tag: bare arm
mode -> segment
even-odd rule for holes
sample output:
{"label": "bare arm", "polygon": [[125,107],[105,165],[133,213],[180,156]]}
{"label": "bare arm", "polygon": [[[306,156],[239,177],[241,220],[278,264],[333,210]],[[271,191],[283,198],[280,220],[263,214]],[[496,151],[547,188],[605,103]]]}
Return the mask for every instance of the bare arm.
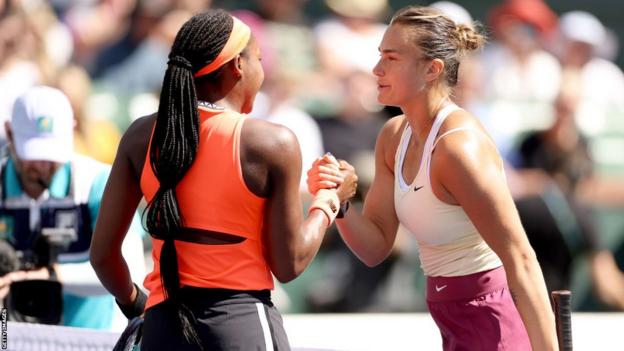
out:
{"label": "bare arm", "polygon": [[[273,273],[280,282],[287,282],[299,276],[310,263],[318,251],[326,230],[330,224],[325,212],[314,208],[304,220],[299,189],[301,173],[301,156],[297,139],[291,131],[284,127],[267,123],[263,121],[247,120],[243,128],[241,139],[248,145],[244,147],[253,153],[267,165],[268,179],[268,189],[265,221],[265,233],[269,242],[269,263]],[[355,187],[354,181],[344,182],[343,187]]]}
{"label": "bare arm", "polygon": [[528,333],[534,350],[557,350],[557,340],[554,319],[543,277],[534,252],[529,243],[520,221],[502,171],[502,162],[495,148],[484,135],[473,132],[463,132],[448,135],[439,142],[432,159],[431,172],[432,185],[442,189],[451,203],[460,204],[486,242],[502,260],[506,272],[509,288]]}
{"label": "bare arm", "polygon": [[95,271],[105,288],[122,304],[129,304],[134,300],[137,293],[132,283],[129,270],[126,262],[122,255],[122,244],[126,235],[139,202],[142,197],[139,181],[139,176],[129,157],[129,150],[136,150],[138,139],[136,135],[137,130],[145,125],[138,120],[128,130],[122,138],[104,193],[90,248],[90,261]]}
{"label": "bare arm", "polygon": [[375,158],[375,176],[364,203],[362,214],[357,213],[354,209],[349,210],[343,219],[338,219],[336,222],[341,235],[345,242],[358,258],[368,266],[374,266],[380,263],[390,254],[395,240],[398,227],[398,219],[395,211],[394,200],[394,154],[395,148],[392,141],[400,126],[400,121],[396,118],[386,123],[381,132],[376,143]]}
{"label": "bare arm", "polygon": [[624,311],[624,275],[619,269],[611,252],[607,250],[590,253],[589,261],[594,288],[601,300],[610,306],[620,311]]}
{"label": "bare arm", "polygon": [[613,207],[624,205],[624,182],[618,177],[608,177],[593,175],[581,181],[577,189],[577,195],[582,202],[600,206]]}

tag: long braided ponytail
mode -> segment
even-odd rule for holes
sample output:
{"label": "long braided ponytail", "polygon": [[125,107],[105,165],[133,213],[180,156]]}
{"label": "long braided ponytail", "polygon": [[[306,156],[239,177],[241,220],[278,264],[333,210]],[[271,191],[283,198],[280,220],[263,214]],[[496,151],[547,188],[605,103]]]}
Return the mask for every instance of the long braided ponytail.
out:
{"label": "long braided ponytail", "polygon": [[[215,10],[195,15],[183,25],[177,34],[169,56],[168,68],[165,73],[155,127],[150,147],[150,166],[161,186],[148,205],[146,219],[147,229],[152,236],[164,241],[160,255],[160,270],[165,297],[175,309],[182,330],[187,341],[200,345],[200,340],[191,322],[193,318],[192,313],[180,300],[180,281],[176,248],[174,242],[177,233],[184,223],[176,195],[176,186],[192,165],[199,145],[199,117],[197,96],[193,74],[215,59],[227,42],[233,26],[233,18],[224,10]],[[211,79],[210,75],[201,79]]]}

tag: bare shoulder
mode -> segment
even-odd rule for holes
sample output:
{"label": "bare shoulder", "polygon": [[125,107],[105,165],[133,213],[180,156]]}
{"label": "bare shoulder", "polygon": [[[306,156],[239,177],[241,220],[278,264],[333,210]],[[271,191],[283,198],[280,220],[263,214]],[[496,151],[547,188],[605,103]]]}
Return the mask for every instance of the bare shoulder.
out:
{"label": "bare shoulder", "polygon": [[[475,117],[464,111],[456,111],[451,114],[443,124],[430,163],[430,179],[435,194],[446,203],[464,206],[469,203],[474,204],[477,198],[485,196],[485,194],[502,193],[506,188],[503,166],[503,161],[498,152],[494,143]],[[462,128],[442,137],[444,133],[458,128]]]}
{"label": "bare shoulder", "polygon": [[403,114],[392,118],[387,121],[382,128],[377,139],[376,146],[376,153],[378,156],[382,156],[388,168],[392,170],[394,167],[394,157],[400,141],[403,132],[407,124],[407,120]]}
{"label": "bare shoulder", "polygon": [[117,158],[125,156],[130,162],[137,176],[140,176],[146,157],[150,139],[155,121],[156,121],[156,114],[154,114],[142,117],[134,121],[128,128],[121,139],[117,154]]}
{"label": "bare shoulder", "polygon": [[399,115],[394,117],[393,117],[386,121],[380,132],[380,138],[384,138],[384,141],[391,141],[395,139],[400,137],[406,125],[407,121],[404,115]]}
{"label": "bare shoulder", "polygon": [[153,127],[156,120],[156,113],[146,116],[139,118],[130,124],[123,136],[120,146],[131,149],[137,147],[146,146],[149,142]]}
{"label": "bare shoulder", "polygon": [[458,109],[450,114],[446,119],[440,128],[439,135],[441,135],[448,131],[459,128],[465,128],[476,129],[489,136],[486,130],[480,121],[478,117],[463,109]]}
{"label": "bare shoulder", "polygon": [[468,168],[481,169],[491,166],[502,169],[502,160],[497,150],[494,142],[478,119],[467,111],[463,110],[458,110],[449,115],[440,129],[439,136],[447,132],[461,128],[461,130],[447,134],[443,138],[438,138],[432,163],[432,169],[441,167],[444,173],[460,174],[459,170]]}
{"label": "bare shoulder", "polygon": [[250,157],[276,161],[289,159],[299,152],[299,145],[296,136],[291,130],[284,126],[259,119],[246,118],[241,131],[241,146]]}

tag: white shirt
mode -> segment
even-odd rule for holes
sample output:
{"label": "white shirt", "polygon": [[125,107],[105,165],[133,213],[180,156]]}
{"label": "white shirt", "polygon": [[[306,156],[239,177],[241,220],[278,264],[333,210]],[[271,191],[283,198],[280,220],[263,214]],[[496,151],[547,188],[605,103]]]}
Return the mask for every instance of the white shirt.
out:
{"label": "white shirt", "polygon": [[[449,205],[438,199],[431,189],[431,183],[429,175],[431,156],[439,129],[447,116],[452,112],[460,108],[455,105],[448,105],[439,112],[426,140],[421,161],[417,175],[411,184],[407,184],[403,178],[402,171],[404,158],[412,132],[409,124],[405,127],[395,158],[395,181],[394,192],[396,213],[401,225],[416,238],[419,246],[419,252],[422,268],[426,276],[462,276],[495,268],[503,265],[498,257],[485,242],[461,206]],[[453,132],[461,129],[456,129],[448,132]]]}

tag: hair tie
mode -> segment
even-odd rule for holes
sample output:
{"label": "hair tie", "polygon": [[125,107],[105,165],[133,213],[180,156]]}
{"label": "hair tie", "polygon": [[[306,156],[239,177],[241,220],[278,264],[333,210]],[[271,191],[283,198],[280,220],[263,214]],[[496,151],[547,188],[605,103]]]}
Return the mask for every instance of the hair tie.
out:
{"label": "hair tie", "polygon": [[182,56],[178,55],[175,56],[171,57],[170,57],[168,61],[168,65],[173,65],[182,68],[190,70],[192,70],[193,66],[192,66],[191,62]]}

